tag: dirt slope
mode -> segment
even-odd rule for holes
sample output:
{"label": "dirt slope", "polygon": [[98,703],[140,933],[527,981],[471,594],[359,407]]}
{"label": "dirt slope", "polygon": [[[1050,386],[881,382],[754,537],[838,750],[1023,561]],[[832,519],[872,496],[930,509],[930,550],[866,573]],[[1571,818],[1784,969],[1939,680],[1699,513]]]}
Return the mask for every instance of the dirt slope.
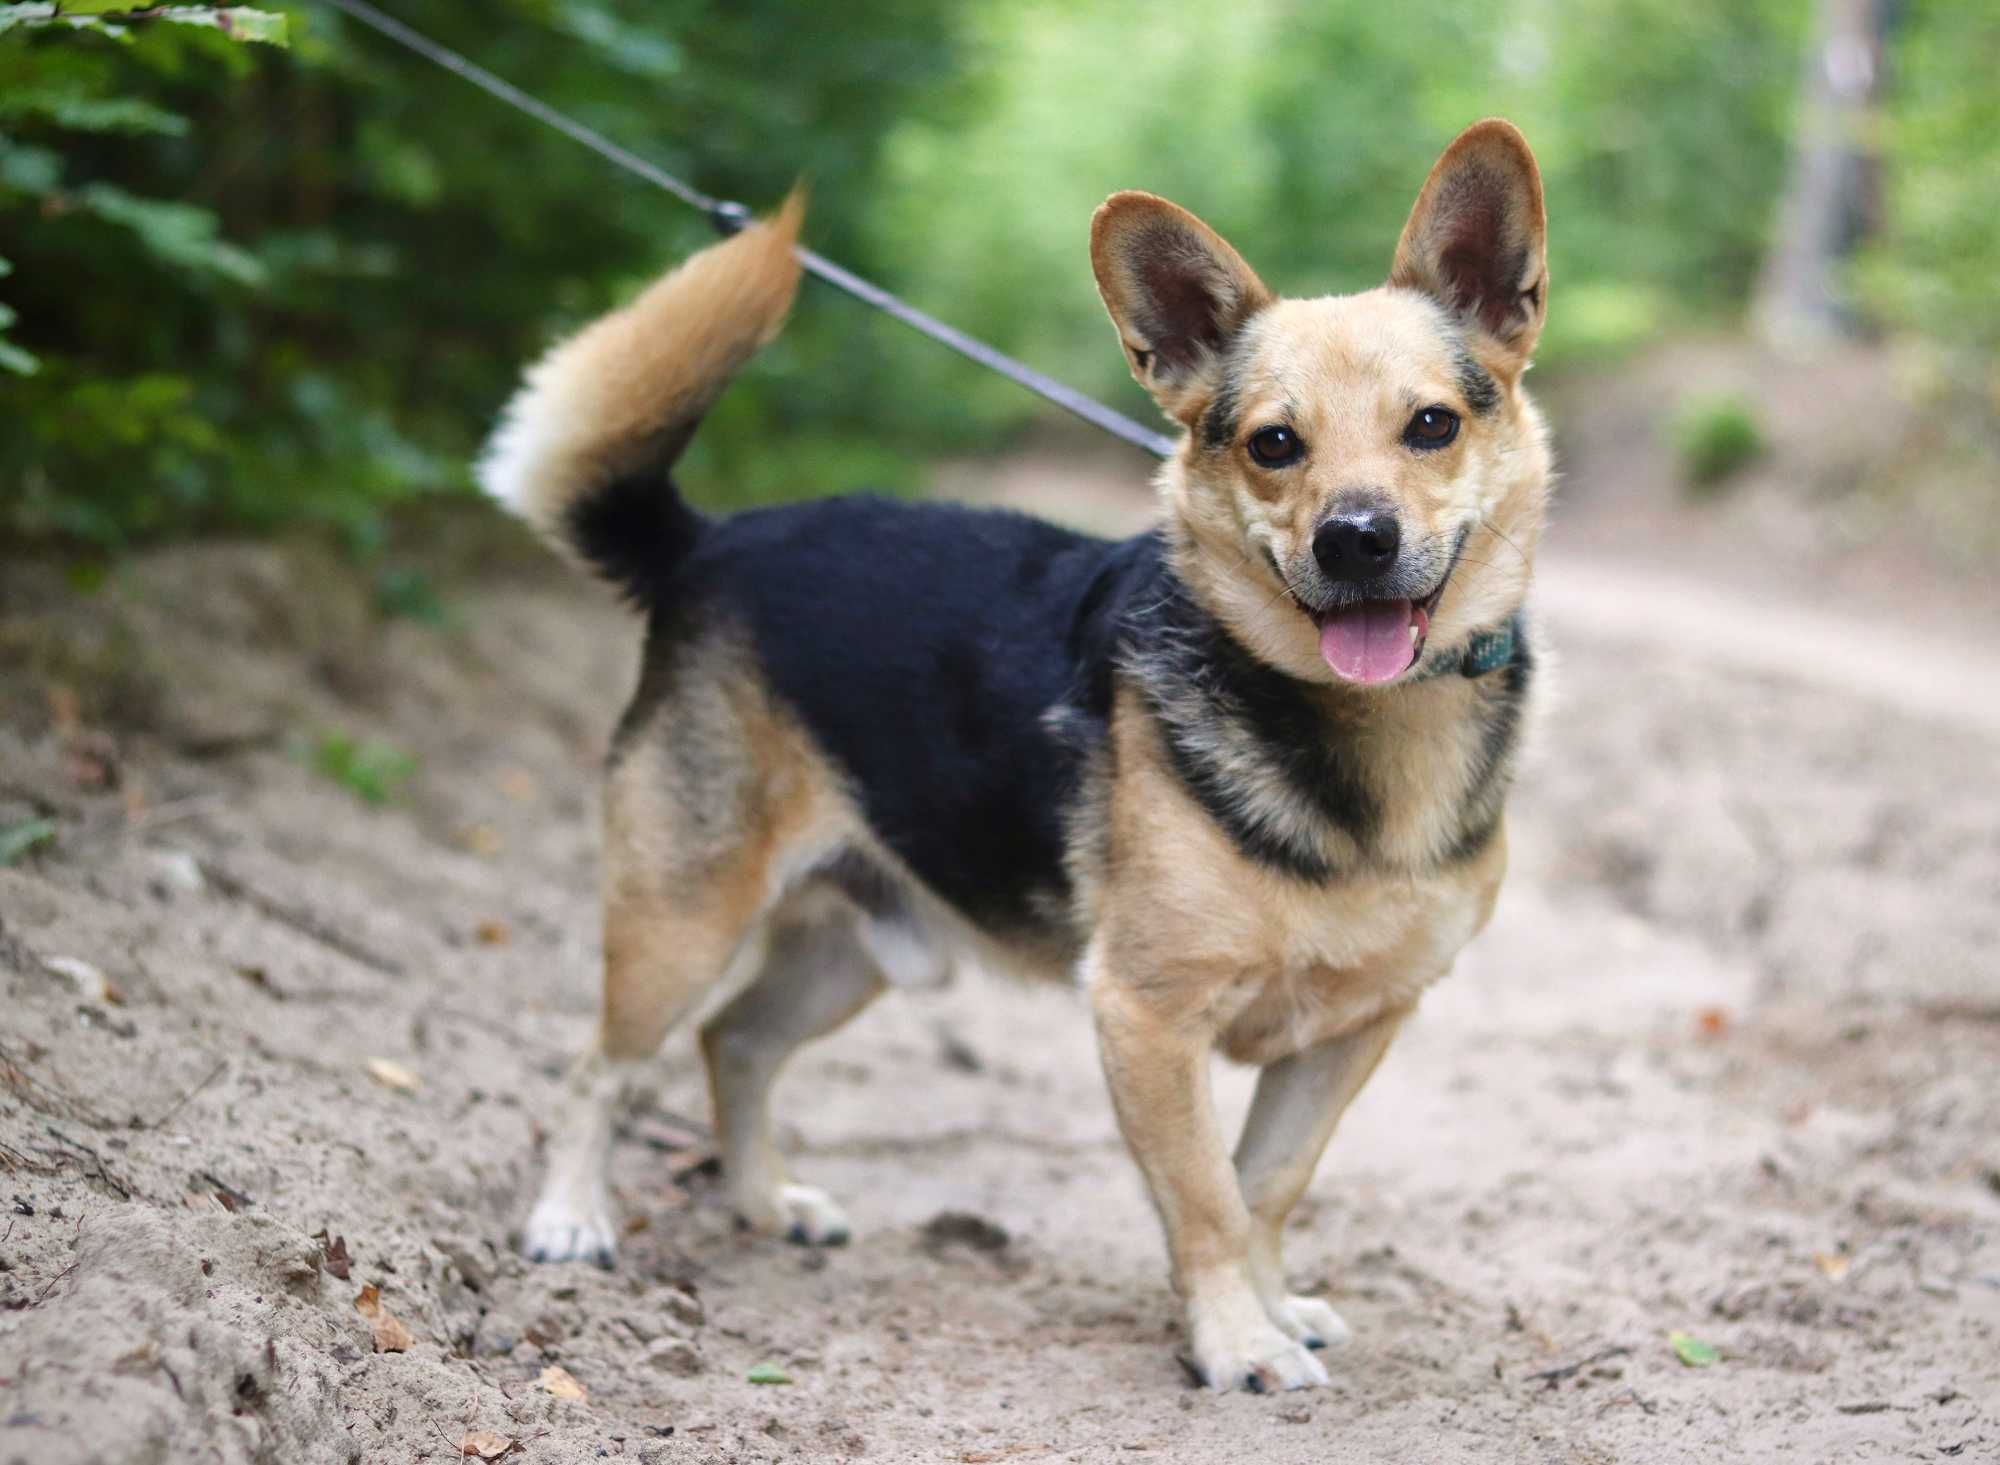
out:
{"label": "dirt slope", "polygon": [[[618,1273],[525,1267],[510,1255],[557,1076],[592,1021],[595,762],[629,673],[634,628],[552,564],[514,559],[448,582],[449,627],[376,622],[343,571],[289,548],[208,546],[149,555],[87,602],[32,565],[0,576],[0,828],[46,814],[59,837],[0,874],[0,1274],[0,1462],[449,1460],[473,1429],[520,1442],[511,1460],[1871,1460],[2000,1458],[2000,899],[2000,739],[1983,652],[1798,605],[1736,638],[1701,586],[1650,561],[1643,576],[1593,542],[1590,560],[1549,555],[1544,598],[1562,689],[1514,803],[1515,872],[1494,926],[1415,1022],[1336,1140],[1290,1240],[1297,1281],[1326,1289],[1357,1331],[1327,1390],[1272,1399],[1195,1393],[1181,1378],[1157,1232],[1116,1134],[1075,997],[992,982],[886,1002],[802,1059],[781,1096],[804,1174],[845,1199],[861,1234],[828,1256],[736,1235],[699,1171],[672,1187],[702,1097],[685,1036],[661,1060],[659,1099],[617,1148],[616,1181],[633,1226]],[[375,809],[315,770],[293,744],[334,729],[387,740],[420,764],[394,804]],[[368,1283],[413,1337],[407,1351],[378,1353],[354,1300]],[[1844,651],[1868,636],[1925,691],[1900,697]],[[1712,1367],[1685,1367],[1668,1342],[1679,1329],[1720,1351]],[[582,1382],[583,1401],[535,1387],[551,1363]],[[946,1210],[983,1217],[997,1232],[927,1225]],[[408,1071],[413,1093],[370,1077],[378,1058]],[[336,1276],[317,1234],[344,1238],[348,1276]],[[1240,1112],[1248,1078],[1227,1074],[1224,1102]],[[792,1382],[749,1384],[763,1362]]]}

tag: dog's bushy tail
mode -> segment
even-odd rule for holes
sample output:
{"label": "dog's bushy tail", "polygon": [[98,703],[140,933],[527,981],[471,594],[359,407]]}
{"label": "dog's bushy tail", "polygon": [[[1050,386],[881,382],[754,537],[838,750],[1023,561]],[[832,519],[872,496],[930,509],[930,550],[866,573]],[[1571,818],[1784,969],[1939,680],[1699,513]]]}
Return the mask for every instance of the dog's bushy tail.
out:
{"label": "dog's bushy tail", "polygon": [[753,353],[777,334],[794,296],[801,270],[793,251],[804,212],[804,195],[796,189],[776,214],[685,260],[625,307],[601,318],[556,347],[529,369],[483,454],[476,472],[483,491],[528,522],[556,547],[645,607],[658,602],[706,523],[680,496],[668,474],[706,412]]}

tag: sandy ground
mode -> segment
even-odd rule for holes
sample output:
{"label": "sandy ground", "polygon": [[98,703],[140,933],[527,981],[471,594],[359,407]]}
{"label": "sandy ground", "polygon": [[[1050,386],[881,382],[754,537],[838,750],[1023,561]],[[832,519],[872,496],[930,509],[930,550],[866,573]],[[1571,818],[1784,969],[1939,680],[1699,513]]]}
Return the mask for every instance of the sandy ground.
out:
{"label": "sandy ground", "polygon": [[[89,599],[33,564],[0,573],[0,828],[47,816],[58,836],[0,874],[0,1462],[412,1461],[511,1448],[511,1460],[1799,1461],[2000,1459],[2000,799],[1993,618],[1917,624],[1771,576],[1694,572],[1655,523],[1620,540],[1610,499],[1586,500],[1547,556],[1541,594],[1561,687],[1513,804],[1515,870],[1493,926],[1423,1009],[1339,1134],[1289,1238],[1296,1283],[1326,1292],[1356,1328],[1328,1389],[1274,1398],[1206,1396],[1185,1383],[1156,1228],[1116,1134],[1076,997],[994,981],[886,1001],[801,1059],[780,1095],[801,1173],[844,1198],[860,1234],[826,1255],[736,1234],[700,1166],[701,1084],[685,1034],[662,1056],[658,1096],[616,1147],[615,1182],[631,1225],[618,1271],[527,1267],[511,1255],[560,1071],[593,1020],[594,766],[631,669],[633,627],[553,564],[509,550],[445,581],[448,626],[374,620],[348,572],[296,546],[196,546],[141,556]],[[299,743],[338,728],[416,756],[417,774],[381,809],[313,770]],[[975,486],[1109,522],[1138,502],[1028,464]],[[376,1352],[363,1287],[408,1331],[404,1351]],[[581,1383],[580,1400],[537,1386],[551,1364]],[[1716,1350],[1706,1368],[1680,1361],[1675,1332]],[[1248,1075],[1229,1072],[1223,1102],[1240,1113]]]}

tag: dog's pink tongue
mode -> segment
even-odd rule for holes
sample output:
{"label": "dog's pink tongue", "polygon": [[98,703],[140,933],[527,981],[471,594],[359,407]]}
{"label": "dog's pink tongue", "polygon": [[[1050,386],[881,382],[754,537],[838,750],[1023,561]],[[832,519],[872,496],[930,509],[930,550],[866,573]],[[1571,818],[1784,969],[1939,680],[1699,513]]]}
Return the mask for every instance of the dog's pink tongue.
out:
{"label": "dog's pink tongue", "polygon": [[1414,606],[1406,600],[1368,601],[1327,613],[1320,625],[1320,650],[1328,666],[1342,679],[1363,684],[1379,684],[1393,679],[1410,665],[1414,648],[1411,634]]}

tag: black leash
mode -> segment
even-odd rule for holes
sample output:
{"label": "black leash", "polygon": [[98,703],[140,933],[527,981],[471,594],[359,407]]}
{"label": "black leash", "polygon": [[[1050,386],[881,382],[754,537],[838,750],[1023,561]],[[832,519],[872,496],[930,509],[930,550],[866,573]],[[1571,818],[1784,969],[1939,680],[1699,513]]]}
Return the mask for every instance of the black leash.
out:
{"label": "black leash", "polygon": [[[752,219],[750,211],[740,203],[713,198],[481,67],[459,53],[432,40],[362,0],[324,0],[344,14],[475,85],[502,102],[547,125],[703,213],[720,234],[733,235]],[[813,251],[800,247],[795,251],[805,271],[1027,389],[1123,441],[1163,459],[1173,454],[1174,442],[1105,405],[955,329]]]}

